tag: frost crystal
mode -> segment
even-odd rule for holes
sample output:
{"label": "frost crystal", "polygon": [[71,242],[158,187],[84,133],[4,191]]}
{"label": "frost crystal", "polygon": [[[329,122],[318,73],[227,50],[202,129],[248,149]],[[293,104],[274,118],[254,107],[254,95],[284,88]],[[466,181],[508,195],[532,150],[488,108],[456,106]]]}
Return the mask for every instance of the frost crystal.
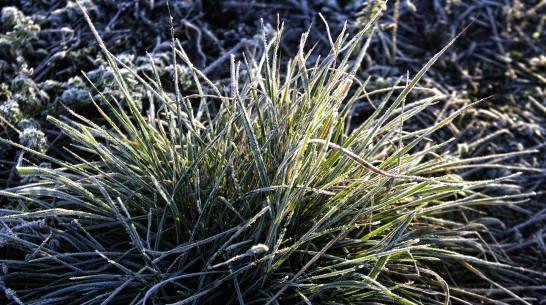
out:
{"label": "frost crystal", "polygon": [[0,106],[0,115],[10,123],[17,123],[21,118],[21,113],[19,105],[16,100],[12,98],[8,100],[1,105]]}
{"label": "frost crystal", "polygon": [[77,76],[69,79],[67,88],[60,97],[58,97],[56,101],[68,105],[80,104],[85,104],[91,101],[89,95],[89,91],[86,87],[82,79]]}
{"label": "frost crystal", "polygon": [[20,130],[24,130],[30,128],[34,128],[39,129],[40,127],[40,123],[34,119],[30,118],[31,119],[24,119],[20,121],[17,125],[17,126]]}
{"label": "frost crystal", "polygon": [[30,39],[36,38],[38,33],[40,30],[40,26],[35,24],[32,18],[24,15],[24,13],[19,10],[15,7],[4,7],[2,10],[2,16],[1,18],[4,30],[8,39],[18,44],[27,44]]}
{"label": "frost crystal", "polygon": [[46,151],[47,144],[47,140],[45,134],[40,130],[33,126],[24,129],[19,136],[19,143],[24,146],[34,150],[42,153]]}

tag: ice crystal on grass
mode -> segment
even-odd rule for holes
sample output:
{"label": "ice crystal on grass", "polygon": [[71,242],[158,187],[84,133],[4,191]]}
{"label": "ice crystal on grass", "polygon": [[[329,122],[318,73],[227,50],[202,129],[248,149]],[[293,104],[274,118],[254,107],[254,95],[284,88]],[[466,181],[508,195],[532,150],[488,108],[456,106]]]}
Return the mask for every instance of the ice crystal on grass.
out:
{"label": "ice crystal on grass", "polygon": [[56,103],[61,103],[67,106],[71,106],[76,105],[80,106],[84,104],[88,104],[91,100],[89,96],[89,89],[80,77],[76,76],[69,79],[66,86],[66,90],[62,94],[62,95],[57,98]]}
{"label": "ice crystal on grass", "polygon": [[33,85],[29,78],[30,77],[28,72],[23,72],[19,74],[14,78],[13,79],[11,85],[11,91],[19,93],[25,96],[35,96],[36,92],[35,85]]}
{"label": "ice crystal on grass", "polygon": [[[59,27],[65,26],[68,23],[74,23],[79,21],[82,19],[83,15],[76,2],[78,1],[68,0],[64,6],[53,11],[48,19],[54,26]],[[98,14],[96,5],[94,4],[92,0],[83,0],[79,2],[91,13],[97,14]]]}
{"label": "ice crystal on grass", "polygon": [[16,99],[10,98],[10,99],[6,101],[0,105],[0,116],[1,116],[10,123],[14,124],[18,122],[22,117],[21,111],[19,105],[19,104]]}
{"label": "ice crystal on grass", "polygon": [[37,34],[40,30],[40,26],[35,24],[32,18],[24,15],[25,14],[15,7],[4,7],[2,10],[2,17],[1,17],[3,28],[5,32],[5,37],[17,44],[28,44],[30,40],[36,38]]}
{"label": "ice crystal on grass", "polygon": [[17,123],[17,127],[21,130],[23,130],[29,128],[33,128],[40,129],[40,123],[34,119],[32,118],[28,119],[22,119],[21,121]]}
{"label": "ice crystal on grass", "polygon": [[17,101],[21,109],[21,112],[25,115],[33,115],[31,114],[39,113],[42,108],[43,104],[41,99],[46,97],[47,95],[39,89],[37,85],[33,82],[31,78],[32,74],[32,70],[27,69],[24,65],[21,70],[16,77],[13,78],[10,89],[14,94],[12,99]]}
{"label": "ice crystal on grass", "polygon": [[19,143],[23,146],[42,153],[46,151],[47,145],[47,139],[44,133],[38,128],[31,125],[24,129],[23,129],[19,135]]}
{"label": "ice crystal on grass", "polygon": [[[24,173],[20,171],[19,173],[22,177],[21,181],[20,182],[21,184],[25,184],[38,182],[42,179],[47,178],[47,175],[39,174],[30,174]],[[52,168],[51,163],[47,162],[43,162],[38,165],[38,169],[42,170],[44,169],[49,170]]]}

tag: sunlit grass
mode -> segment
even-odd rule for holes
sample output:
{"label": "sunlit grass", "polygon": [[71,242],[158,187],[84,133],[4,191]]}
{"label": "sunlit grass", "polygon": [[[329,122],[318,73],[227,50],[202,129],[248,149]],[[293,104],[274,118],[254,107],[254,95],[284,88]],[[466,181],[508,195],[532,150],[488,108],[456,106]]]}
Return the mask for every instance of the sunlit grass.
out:
{"label": "sunlit grass", "polygon": [[[131,97],[131,89],[119,71],[122,64],[107,49],[88,19],[125,99],[118,101],[102,96],[104,123],[97,124],[73,112],[71,118],[47,118],[75,142],[69,150],[79,164],[70,163],[18,146],[55,164],[52,169],[24,166],[18,168],[21,176],[40,175],[39,182],[1,191],[1,195],[12,198],[8,208],[1,210],[2,288],[13,302],[23,304],[311,304],[394,304],[446,304],[450,302],[470,303],[491,298],[486,290],[475,292],[466,288],[496,287],[495,275],[521,276],[518,269],[510,266],[500,247],[487,244],[480,234],[488,232],[484,226],[464,224],[455,214],[461,207],[508,202],[517,196],[492,197],[482,192],[483,188],[502,186],[502,180],[467,182],[448,168],[462,164],[455,156],[438,152],[445,143],[420,145],[429,135],[459,115],[464,108],[435,124],[419,130],[404,131],[402,125],[428,106],[448,98],[430,89],[427,96],[416,100],[409,93],[445,49],[430,60],[416,76],[385,95],[374,113],[353,130],[346,126],[351,107],[359,100],[380,95],[370,95],[355,75],[366,48],[360,47],[373,25],[374,19],[354,38],[343,32],[334,40],[328,31],[331,53],[309,64],[312,53],[305,50],[306,32],[302,36],[297,56],[280,69],[278,54],[282,26],[272,38],[264,33],[262,55],[239,62],[232,57],[230,87],[220,88],[193,67],[181,45],[173,39],[173,55],[192,69],[198,94],[183,97],[178,90],[172,99],[164,92],[158,78],[142,79],[135,71],[133,76],[151,91],[149,112],[141,113]],[[477,274],[473,280],[456,276],[465,272]],[[221,105],[215,114],[208,107],[212,103]],[[476,284],[476,277],[486,284]]]}

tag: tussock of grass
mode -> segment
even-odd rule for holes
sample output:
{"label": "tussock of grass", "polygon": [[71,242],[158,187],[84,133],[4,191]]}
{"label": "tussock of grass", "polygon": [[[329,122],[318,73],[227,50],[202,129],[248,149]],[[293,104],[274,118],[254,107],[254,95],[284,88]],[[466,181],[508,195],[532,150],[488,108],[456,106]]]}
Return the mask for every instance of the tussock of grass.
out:
{"label": "tussock of grass", "polygon": [[[494,282],[497,275],[525,276],[509,264],[498,245],[485,243],[480,234],[488,231],[483,225],[460,222],[456,213],[460,208],[480,204],[507,203],[518,196],[489,196],[479,190],[497,185],[503,180],[466,182],[448,169],[461,163],[448,156],[435,153],[443,144],[418,146],[427,136],[460,114],[462,109],[437,124],[412,132],[403,131],[403,124],[427,106],[445,98],[442,94],[405,103],[411,89],[445,49],[428,62],[420,73],[401,90],[392,90],[370,117],[350,134],[345,126],[353,104],[368,95],[354,75],[360,61],[351,61],[361,42],[372,23],[351,39],[342,32],[336,40],[330,37],[331,54],[308,64],[311,52],[305,52],[305,32],[296,58],[289,61],[280,74],[277,50],[282,27],[274,38],[263,36],[263,55],[238,63],[232,58],[230,88],[218,88],[193,66],[178,42],[172,53],[192,68],[198,95],[169,99],[158,81],[149,83],[134,74],[155,95],[150,99],[160,104],[143,115],[133,101],[130,87],[119,72],[120,64],[95,33],[125,98],[118,102],[103,95],[105,127],[72,112],[73,119],[47,118],[75,141],[70,153],[81,163],[72,164],[23,148],[54,163],[53,168],[18,167],[22,176],[39,175],[40,181],[0,192],[11,199],[11,206],[0,211],[2,264],[1,286],[13,303],[38,304],[288,304],[367,303],[435,304],[489,300],[490,284],[508,294],[514,294]],[[477,274],[475,282],[457,277],[466,270]],[[221,106],[213,116],[208,105],[218,102]],[[200,101],[195,112],[189,100]],[[465,288],[489,288],[473,291]]]}

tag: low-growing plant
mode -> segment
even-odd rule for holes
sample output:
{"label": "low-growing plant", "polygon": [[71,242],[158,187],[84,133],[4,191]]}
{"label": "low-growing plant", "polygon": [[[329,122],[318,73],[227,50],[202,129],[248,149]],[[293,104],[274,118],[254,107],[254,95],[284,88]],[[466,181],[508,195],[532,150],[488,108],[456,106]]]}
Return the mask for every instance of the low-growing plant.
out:
{"label": "low-growing plant", "polygon": [[[353,130],[346,125],[353,105],[361,99],[380,96],[368,91],[355,75],[366,50],[363,46],[353,60],[354,47],[364,39],[374,20],[352,39],[343,30],[335,40],[328,34],[332,52],[308,65],[312,51],[305,51],[306,32],[302,36],[297,57],[289,61],[281,74],[278,50],[282,26],[273,38],[264,34],[261,57],[245,58],[244,64],[231,61],[231,86],[221,89],[193,66],[181,45],[173,38],[173,58],[180,58],[190,67],[198,94],[183,97],[177,88],[173,99],[164,91],[158,77],[145,80],[109,52],[86,15],[124,98],[117,100],[101,94],[102,102],[110,109],[97,108],[105,120],[96,123],[72,111],[72,118],[47,118],[75,142],[68,151],[78,163],[65,162],[16,143],[10,143],[51,162],[52,166],[18,166],[20,176],[40,177],[36,182],[0,191],[11,201],[0,213],[1,286],[10,302],[18,304],[426,304],[469,303],[493,299],[495,288],[517,299],[516,295],[493,281],[498,276],[524,277],[517,268],[508,264],[500,246],[486,243],[481,234],[488,230],[478,223],[465,223],[455,212],[470,205],[508,203],[518,196],[488,196],[484,190],[502,185],[502,179],[476,182],[463,181],[451,168],[464,162],[447,153],[437,153],[445,143],[423,145],[429,135],[463,112],[464,108],[421,130],[403,131],[403,124],[428,106],[449,97],[432,90],[422,90],[429,96],[409,102],[409,93],[446,48],[432,58],[414,78],[390,88],[374,113]],[[134,101],[130,86],[120,72],[122,68],[152,93],[150,109],[144,115]],[[220,104],[215,114],[210,110],[210,104]],[[543,276],[528,270],[527,276]]]}

